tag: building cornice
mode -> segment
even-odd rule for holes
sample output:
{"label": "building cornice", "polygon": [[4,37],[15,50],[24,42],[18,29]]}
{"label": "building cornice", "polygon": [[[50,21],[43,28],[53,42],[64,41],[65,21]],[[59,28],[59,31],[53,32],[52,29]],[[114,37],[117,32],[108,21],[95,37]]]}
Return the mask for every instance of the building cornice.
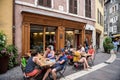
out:
{"label": "building cornice", "polygon": [[[61,18],[67,19],[75,21],[78,21],[79,23],[79,18],[86,20],[88,20],[93,22],[97,21],[94,19],[88,18],[81,16],[80,16],[73,14],[65,12],[64,12],[57,10],[56,10],[52,8],[48,8],[40,6],[38,6],[34,4],[29,3],[21,1],[15,1],[15,4],[24,6],[38,9],[42,10],[47,11],[50,13],[52,14],[48,14],[46,12],[46,14],[42,12],[38,11],[31,10],[23,9],[23,11],[28,12],[30,12],[38,14],[44,14],[44,15],[56,17]],[[58,15],[59,16],[55,15],[51,15],[53,14],[51,13],[55,13],[63,15],[65,16],[63,17]],[[64,17],[66,16],[74,17],[76,19],[70,18]]]}

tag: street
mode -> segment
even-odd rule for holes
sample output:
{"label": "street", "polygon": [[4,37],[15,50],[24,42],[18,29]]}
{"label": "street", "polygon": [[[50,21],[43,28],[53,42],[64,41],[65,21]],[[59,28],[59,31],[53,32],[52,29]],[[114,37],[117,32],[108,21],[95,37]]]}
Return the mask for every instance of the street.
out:
{"label": "street", "polygon": [[[73,66],[72,65],[68,65],[66,70],[64,74],[65,77],[63,77],[59,80],[89,80],[87,79],[92,80],[120,80],[120,66],[119,68],[120,64],[120,53],[116,54],[117,55],[113,54],[112,55],[105,53],[98,53],[96,54],[95,63],[94,61],[95,65],[91,68],[93,69],[89,69],[88,71],[73,69]],[[14,68],[6,73],[4,74],[0,75],[0,80],[23,80],[23,75],[20,67],[18,66],[19,67]],[[105,64],[105,61],[108,61],[108,63],[106,62]]]}

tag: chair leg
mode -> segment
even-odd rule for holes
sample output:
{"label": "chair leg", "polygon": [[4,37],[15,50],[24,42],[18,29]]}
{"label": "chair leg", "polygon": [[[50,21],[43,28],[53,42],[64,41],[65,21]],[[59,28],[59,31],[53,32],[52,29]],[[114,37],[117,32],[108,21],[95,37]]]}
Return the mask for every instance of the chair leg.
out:
{"label": "chair leg", "polygon": [[60,71],[59,73],[64,79],[65,77]]}

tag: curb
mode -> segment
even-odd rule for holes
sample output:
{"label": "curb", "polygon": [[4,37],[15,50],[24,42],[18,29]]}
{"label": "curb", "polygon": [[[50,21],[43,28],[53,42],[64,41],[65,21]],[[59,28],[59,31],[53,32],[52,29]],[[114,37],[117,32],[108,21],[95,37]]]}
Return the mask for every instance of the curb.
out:
{"label": "curb", "polygon": [[104,63],[110,64],[115,61],[116,57],[116,54],[115,53],[111,53],[111,57],[106,61]]}

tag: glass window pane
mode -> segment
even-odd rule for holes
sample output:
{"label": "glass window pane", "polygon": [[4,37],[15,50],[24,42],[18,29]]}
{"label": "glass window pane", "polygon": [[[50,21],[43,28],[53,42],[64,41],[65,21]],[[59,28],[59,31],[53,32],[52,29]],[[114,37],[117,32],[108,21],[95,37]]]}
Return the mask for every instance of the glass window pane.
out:
{"label": "glass window pane", "polygon": [[50,46],[48,45],[52,45],[53,46],[53,50],[57,49],[56,48],[56,34],[55,36],[56,32],[56,27],[46,27],[46,33],[45,34],[46,38],[45,41],[46,39],[45,47]]}
{"label": "glass window pane", "polygon": [[40,52],[44,51],[43,50],[43,26],[35,25],[31,25],[30,28],[30,49],[36,49]]}

